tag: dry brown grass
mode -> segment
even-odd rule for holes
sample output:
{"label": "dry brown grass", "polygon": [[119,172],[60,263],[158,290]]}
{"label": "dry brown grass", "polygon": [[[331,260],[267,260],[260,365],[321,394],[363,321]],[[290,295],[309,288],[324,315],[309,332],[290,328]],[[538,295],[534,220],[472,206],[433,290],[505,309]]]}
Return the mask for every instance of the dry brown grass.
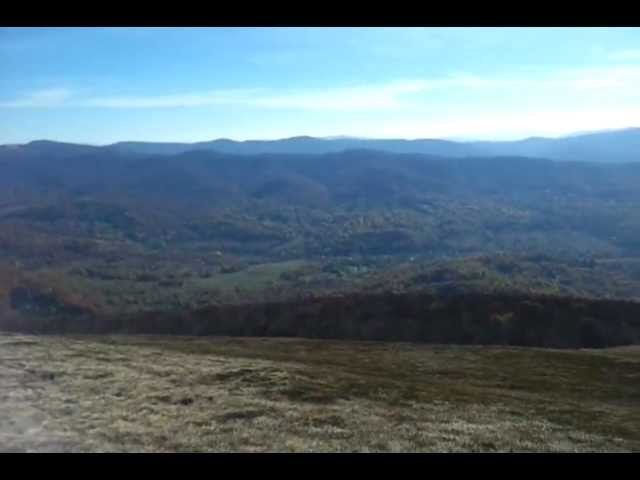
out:
{"label": "dry brown grass", "polygon": [[287,452],[542,451],[640,451],[640,350],[616,349],[601,351],[561,351],[492,347],[424,346],[406,344],[243,338],[137,337],[36,337],[20,335],[0,335],[0,451],[283,451]]}

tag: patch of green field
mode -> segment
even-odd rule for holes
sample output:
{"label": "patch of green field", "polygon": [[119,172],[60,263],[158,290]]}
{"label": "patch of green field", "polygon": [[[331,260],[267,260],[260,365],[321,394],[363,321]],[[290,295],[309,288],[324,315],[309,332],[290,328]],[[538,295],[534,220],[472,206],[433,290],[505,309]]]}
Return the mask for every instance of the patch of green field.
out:
{"label": "patch of green field", "polygon": [[151,310],[191,309],[217,303],[232,303],[262,298],[266,291],[277,286],[283,287],[304,279],[308,272],[318,270],[317,266],[310,262],[298,260],[253,265],[240,270],[227,273],[218,272],[200,276],[197,271],[187,265],[179,268],[168,265],[144,279],[144,272],[134,268],[116,267],[109,269],[98,267],[89,267],[101,276],[74,275],[73,271],[82,270],[84,266],[78,265],[65,269],[41,269],[31,274],[43,284],[55,285],[68,295],[78,299],[86,299],[97,305],[100,311],[114,313],[124,313]]}
{"label": "patch of green field", "polygon": [[248,291],[255,291],[264,288],[274,282],[278,281],[283,273],[294,272],[301,269],[310,263],[300,260],[293,260],[284,262],[268,263],[252,266],[240,271],[223,274],[215,274],[208,278],[200,279],[194,279],[192,285],[197,288],[202,289],[214,289],[232,290],[236,288],[241,288]]}

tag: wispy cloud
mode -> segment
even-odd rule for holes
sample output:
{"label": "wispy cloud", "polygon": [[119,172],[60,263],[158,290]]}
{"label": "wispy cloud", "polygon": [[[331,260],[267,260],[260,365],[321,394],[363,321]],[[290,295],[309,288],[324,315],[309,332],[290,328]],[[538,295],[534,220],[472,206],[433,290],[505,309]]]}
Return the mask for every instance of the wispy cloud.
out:
{"label": "wispy cloud", "polygon": [[638,84],[640,84],[640,65],[619,65],[611,67],[606,67],[583,69],[568,73],[561,80],[565,81],[568,86],[585,89],[624,89],[631,88],[636,89]]}
{"label": "wispy cloud", "polygon": [[67,100],[71,98],[72,94],[71,91],[65,88],[51,88],[32,92],[24,97],[5,102],[0,102],[0,108],[48,108],[52,107],[63,106]]}
{"label": "wispy cloud", "polygon": [[592,97],[595,92],[623,96],[635,91],[640,83],[640,65],[624,64],[614,66],[545,72],[526,72],[509,76],[485,76],[466,73],[457,73],[438,78],[397,80],[385,83],[330,87],[318,89],[304,89],[278,90],[262,88],[229,89],[161,95],[105,96],[88,95],[86,91],[55,88],[33,92],[21,98],[0,102],[0,108],[46,108],[59,107],[125,109],[155,109],[227,106],[267,109],[352,112],[365,111],[398,111],[418,104],[424,100],[429,101],[429,93],[442,90],[502,93],[510,92],[525,95],[546,93],[557,96],[569,96],[573,94],[587,93]]}
{"label": "wispy cloud", "polygon": [[326,110],[362,110],[400,108],[402,97],[432,88],[429,82],[421,81],[400,81],[384,84],[282,92],[277,92],[265,89],[232,89],[195,93],[143,96],[111,96],[79,98],[71,95],[68,90],[60,89],[32,93],[24,98],[0,103],[0,107],[11,108],[33,108],[57,106],[88,108],[138,109],[153,108],[185,108],[219,106],[238,106],[279,109]]}
{"label": "wispy cloud", "polygon": [[405,96],[426,91],[433,88],[430,82],[418,80],[414,81],[400,81],[382,85],[368,85],[338,88],[331,89],[270,95],[255,98],[250,102],[254,106],[269,108],[319,110],[343,110],[350,111],[354,110],[393,109],[402,107],[402,101]]}
{"label": "wispy cloud", "polygon": [[119,109],[124,108],[140,109],[149,108],[178,108],[201,107],[221,105],[234,105],[246,103],[255,96],[259,95],[260,89],[241,89],[237,90],[221,90],[197,93],[164,95],[148,96],[125,96],[97,97],[81,99],[69,103],[71,106],[84,107],[111,108]]}
{"label": "wispy cloud", "polygon": [[613,52],[609,55],[609,59],[625,61],[632,60],[640,60],[640,49],[627,49],[629,50],[624,50]]}
{"label": "wispy cloud", "polygon": [[391,138],[440,138],[465,137],[480,139],[514,139],[537,135],[544,136],[561,136],[577,131],[623,128],[640,125],[640,107],[633,107],[617,109],[587,108],[576,110],[557,109],[550,107],[546,109],[536,109],[524,115],[520,112],[482,112],[482,114],[469,114],[463,117],[448,115],[443,115],[436,118],[429,116],[421,118],[417,116],[394,122],[368,125],[367,131],[373,136]]}
{"label": "wispy cloud", "polygon": [[110,97],[87,99],[78,102],[78,106],[110,108],[175,108],[221,106],[241,106],[274,109],[329,110],[363,110],[396,108],[401,105],[400,101],[402,96],[423,91],[430,87],[427,82],[399,82],[383,85],[369,85],[340,88],[331,88],[319,90],[292,91],[280,93],[262,89],[224,90],[190,94],[135,97]]}
{"label": "wispy cloud", "polygon": [[570,90],[595,90],[635,88],[640,82],[640,65],[617,65],[615,66],[574,69],[561,70],[549,73],[523,74],[516,76],[494,77],[480,76],[469,74],[459,74],[434,83],[434,87],[456,87],[468,89],[501,89],[512,88],[524,91],[529,90],[534,91],[543,89]]}

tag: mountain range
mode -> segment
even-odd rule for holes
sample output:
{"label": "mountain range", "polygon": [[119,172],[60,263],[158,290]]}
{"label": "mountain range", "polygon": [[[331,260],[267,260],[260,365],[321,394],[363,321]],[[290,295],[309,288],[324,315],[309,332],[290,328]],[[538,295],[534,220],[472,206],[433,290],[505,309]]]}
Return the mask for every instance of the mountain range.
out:
{"label": "mountain range", "polygon": [[[235,142],[226,140],[189,144],[125,142],[101,146],[42,141],[0,147],[0,299],[31,308],[35,302],[48,312],[58,301],[46,292],[54,286],[62,291],[55,298],[99,305],[98,311],[129,312],[153,309],[182,310],[215,303],[259,301],[326,292],[423,289],[438,292],[462,288],[483,291],[505,290],[640,299],[640,161],[635,163],[639,128],[554,139],[532,138],[516,142],[454,142],[442,140],[388,140],[298,137],[284,140]],[[13,288],[19,274],[42,286],[38,302]]]}
{"label": "mountain range", "polygon": [[[359,149],[317,154],[265,152],[248,155],[200,149],[171,154],[145,153],[112,146],[99,147],[41,141],[0,150],[0,237],[14,227],[66,238],[125,239],[133,249],[164,245],[169,250],[199,243],[213,251],[222,249],[240,256],[255,255],[265,258],[291,259],[321,255],[333,256],[360,253],[374,255],[428,253],[434,255],[483,254],[500,251],[556,251],[560,254],[624,255],[639,252],[640,163],[575,162],[510,155],[452,156]],[[334,144],[331,140],[301,138],[263,143],[267,146]],[[15,245],[13,232],[5,248],[24,248],[26,235]],[[255,144],[238,141],[236,147]]]}
{"label": "mountain range", "polygon": [[174,155],[196,150],[214,151],[222,153],[242,155],[271,154],[324,154],[350,150],[377,150],[392,153],[413,153],[457,158],[479,156],[516,156],[542,158],[564,161],[577,161],[607,163],[626,163],[640,160],[640,127],[618,130],[608,130],[556,138],[533,137],[515,141],[479,141],[463,142],[435,139],[369,139],[349,137],[338,137],[322,138],[303,136],[274,140],[256,140],[238,141],[223,139],[192,143],[138,142],[126,141],[100,147],[39,140],[22,145],[0,145],[0,159],[45,154],[49,156],[64,156],[96,153],[100,150],[123,153],[136,153],[144,155]]}

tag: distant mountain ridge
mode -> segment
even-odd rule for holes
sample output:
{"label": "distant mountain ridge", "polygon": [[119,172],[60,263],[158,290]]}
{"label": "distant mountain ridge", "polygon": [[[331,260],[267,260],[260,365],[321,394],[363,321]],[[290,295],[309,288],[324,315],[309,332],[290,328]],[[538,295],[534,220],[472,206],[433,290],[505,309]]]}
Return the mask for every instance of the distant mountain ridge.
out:
{"label": "distant mountain ridge", "polygon": [[423,154],[457,158],[477,156],[516,156],[542,158],[564,161],[579,161],[605,163],[622,163],[640,161],[640,128],[628,128],[619,130],[605,130],[592,133],[575,134],[559,138],[532,137],[514,141],[472,141],[466,142],[437,139],[374,139],[338,136],[324,138],[301,136],[275,140],[255,140],[237,141],[224,138],[196,143],[123,141],[101,147],[40,140],[23,145],[0,145],[0,160],[7,155],[13,157],[17,154],[66,156],[78,154],[95,153],[100,150],[147,155],[174,155],[200,150],[239,155],[274,154],[319,154],[336,153],[348,150],[376,150],[399,154]]}
{"label": "distant mountain ridge", "polygon": [[558,138],[531,137],[526,139],[514,141],[479,141],[465,142],[436,139],[370,139],[347,137],[319,138],[304,136],[275,140],[259,140],[237,141],[225,139],[193,143],[120,142],[107,147],[115,149],[147,154],[166,155],[181,153],[191,150],[214,150],[223,153],[246,155],[271,153],[316,154],[336,153],[347,150],[379,150],[394,153],[414,153],[458,158],[473,156],[519,156],[545,158],[554,160],[617,163],[635,162],[640,160],[640,127],[620,130],[611,130],[581,134]]}

